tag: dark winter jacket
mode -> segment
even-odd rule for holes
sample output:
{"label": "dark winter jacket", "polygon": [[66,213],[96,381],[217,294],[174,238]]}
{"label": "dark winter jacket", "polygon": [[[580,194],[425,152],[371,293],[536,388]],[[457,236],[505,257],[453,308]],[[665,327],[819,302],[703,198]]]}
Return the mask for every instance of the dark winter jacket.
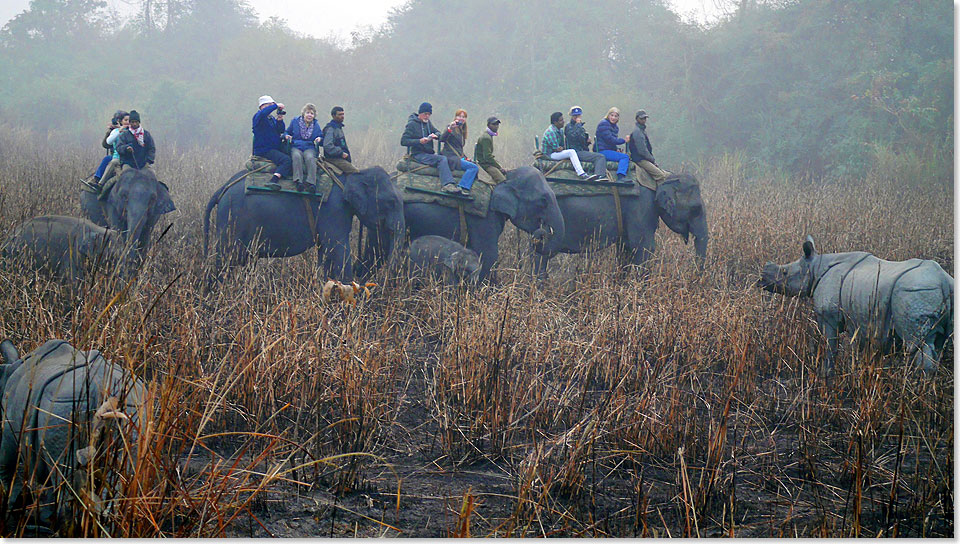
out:
{"label": "dark winter jacket", "polygon": [[401,138],[400,146],[409,147],[412,155],[421,153],[434,154],[433,141],[424,144],[419,143],[420,138],[426,137],[433,133],[440,133],[430,121],[424,122],[420,121],[417,114],[414,113],[409,116],[407,124]]}
{"label": "dark winter jacket", "polygon": [[630,141],[628,145],[628,152],[632,161],[638,163],[644,160],[648,161],[656,165],[656,163],[652,154],[652,147],[646,134],[644,125],[637,123],[631,135]]}
{"label": "dark winter jacket", "polygon": [[564,137],[567,147],[576,151],[585,152],[589,151],[588,142],[588,136],[582,123],[570,123],[564,127]]}
{"label": "dark winter jacket", "polygon": [[327,157],[341,159],[344,152],[348,154],[347,161],[352,162],[352,156],[347,145],[343,128],[343,124],[332,119],[324,128],[323,133],[323,141],[324,155]]}
{"label": "dark winter jacket", "polygon": [[618,145],[624,144],[625,140],[618,137],[619,128],[618,125],[611,123],[608,119],[604,118],[598,125],[596,131],[596,136],[598,151],[602,152],[606,150],[616,151]]}
{"label": "dark winter jacket", "polygon": [[302,139],[301,132],[302,116],[298,116],[293,119],[285,132],[292,137],[292,146],[303,151],[314,147],[314,139],[321,137],[323,133],[316,119],[314,120],[311,132],[308,140]]}
{"label": "dark winter jacket", "polygon": [[104,135],[101,145],[106,150],[106,154],[109,155],[113,154],[114,146],[107,143],[107,139],[110,135],[114,129],[112,127],[106,131],[105,137]]}
{"label": "dark winter jacket", "polygon": [[440,137],[440,142],[443,142],[442,154],[448,157],[458,159],[465,157],[464,150],[464,142],[462,134],[459,129],[446,129]]}
{"label": "dark winter jacket", "polygon": [[155,159],[155,144],[148,130],[144,130],[144,145],[141,146],[134,135],[128,130],[120,133],[116,145],[122,165],[128,165],[136,169],[142,168],[148,164],[153,164]]}
{"label": "dark winter jacket", "polygon": [[280,136],[284,133],[285,123],[270,116],[271,113],[277,109],[277,105],[273,104],[260,110],[254,115],[252,120],[253,142],[253,154],[261,156],[271,150],[279,150],[281,140]]}

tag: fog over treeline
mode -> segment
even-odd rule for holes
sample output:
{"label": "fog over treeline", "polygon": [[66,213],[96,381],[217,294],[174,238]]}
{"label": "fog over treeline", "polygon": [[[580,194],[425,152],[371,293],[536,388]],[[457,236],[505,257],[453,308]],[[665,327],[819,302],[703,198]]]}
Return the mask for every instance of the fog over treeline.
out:
{"label": "fog over treeline", "polygon": [[606,0],[601,3],[487,0],[412,0],[392,14],[383,28],[355,35],[345,50],[328,41],[300,36],[274,18],[262,23],[241,0],[138,0],[138,15],[122,19],[97,0],[32,0],[29,10],[8,21],[0,34],[0,124],[23,126],[45,137],[49,131],[66,138],[91,138],[95,147],[114,109],[137,109],[161,148],[176,145],[250,146],[250,121],[260,95],[270,94],[295,114],[305,102],[316,103],[323,119],[333,104],[347,108],[348,137],[376,137],[396,149],[406,118],[424,99],[433,103],[438,125],[463,106],[470,114],[471,132],[476,135],[487,115],[498,115],[514,134],[541,134],[552,112],[582,105],[590,132],[611,105],[620,107],[628,126],[639,107],[650,112],[650,132],[659,161],[671,164],[738,151],[756,164],[789,172],[845,175],[870,167],[880,153],[898,153],[941,165],[948,176],[953,160],[954,5],[944,1],[807,0],[785,1],[741,0],[734,14],[706,28],[685,22],[664,3],[654,0]]}

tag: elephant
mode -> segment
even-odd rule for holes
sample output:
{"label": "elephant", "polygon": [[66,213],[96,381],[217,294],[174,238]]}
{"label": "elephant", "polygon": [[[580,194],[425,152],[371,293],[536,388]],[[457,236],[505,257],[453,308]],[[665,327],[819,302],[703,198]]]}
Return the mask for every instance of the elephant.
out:
{"label": "elephant", "polygon": [[542,280],[546,279],[548,260],[558,253],[582,253],[594,243],[604,248],[616,242],[620,251],[620,263],[642,266],[655,250],[655,234],[661,220],[673,231],[681,235],[686,243],[692,233],[699,267],[703,268],[707,252],[708,232],[704,207],[697,179],[689,174],[676,174],[660,183],[656,191],[640,186],[638,196],[621,196],[623,233],[619,235],[615,201],[613,195],[589,196],[570,195],[557,198],[567,228],[565,234],[551,247],[538,251],[535,257],[535,274]]}
{"label": "elephant", "polygon": [[[335,183],[329,196],[318,206],[318,200],[291,194],[245,194],[244,183],[236,183],[247,171],[238,172],[211,197],[204,215],[204,247],[206,252],[208,241],[211,211],[217,206],[218,270],[224,257],[232,265],[244,265],[254,242],[261,242],[256,249],[258,257],[288,257],[297,255],[316,245],[326,277],[348,282],[353,280],[354,272],[349,243],[354,215],[380,242],[378,257],[390,258],[396,245],[401,242],[404,229],[403,203],[398,191],[383,168],[374,167],[340,177],[343,188]],[[369,264],[362,269],[364,275],[372,271],[374,264]],[[315,221],[315,231],[311,232],[311,221]],[[312,212],[308,216],[307,205]]]}
{"label": "elephant", "polygon": [[[540,251],[553,251],[557,240],[564,238],[565,225],[555,194],[540,171],[532,167],[521,167],[507,172],[505,181],[495,186],[490,197],[489,212],[486,217],[465,214],[467,232],[467,247],[479,254],[481,266],[478,281],[488,280],[491,269],[498,259],[498,241],[507,220],[523,231],[534,235]],[[461,235],[459,211],[455,208],[433,203],[407,202],[404,206],[404,214],[411,240],[432,234],[458,241]]]}
{"label": "elephant", "polygon": [[[0,479],[7,502],[7,515],[26,517],[29,525],[55,531],[54,522],[65,514],[68,500],[87,486],[90,477],[87,470],[115,470],[119,465],[110,460],[126,458],[116,452],[132,453],[126,445],[135,446],[139,412],[147,395],[144,382],[103,358],[97,350],[79,351],[63,340],[49,340],[22,360],[10,340],[4,340],[0,345],[3,362],[0,366],[0,390],[2,394],[3,425],[0,440]],[[126,437],[109,442],[104,432],[110,422],[119,424]],[[98,503],[99,495],[86,495],[91,502]]]}
{"label": "elephant", "polygon": [[417,238],[410,243],[409,254],[410,268],[415,275],[432,275],[447,284],[454,284],[467,283],[475,286],[478,282],[481,266],[479,256],[473,251],[452,240],[438,236],[430,235]]}
{"label": "elephant", "polygon": [[119,231],[130,245],[131,252],[140,263],[149,246],[151,232],[161,216],[176,209],[169,195],[168,187],[158,180],[150,168],[139,169],[124,168],[105,201],[98,200],[98,194],[87,191],[81,191],[81,207],[85,216],[95,224]]}
{"label": "elephant", "polygon": [[0,255],[6,260],[19,260],[39,270],[45,270],[53,275],[76,283],[83,280],[88,270],[98,265],[111,266],[125,263],[124,243],[120,234],[116,231],[99,226],[85,219],[73,217],[51,215],[32,218],[16,227],[0,249]]}
{"label": "elephant", "polygon": [[787,296],[812,297],[818,329],[827,340],[828,348],[823,370],[824,375],[832,374],[841,332],[849,331],[862,347],[875,342],[883,353],[897,346],[906,347],[908,355],[914,355],[916,366],[927,372],[935,371],[947,339],[953,334],[953,305],[954,280],[935,261],[916,259],[898,262],[882,260],[867,252],[854,252],[818,254],[812,237],[808,236],[801,246],[803,257],[784,266],[768,262],[762,270],[757,286],[765,290]]}

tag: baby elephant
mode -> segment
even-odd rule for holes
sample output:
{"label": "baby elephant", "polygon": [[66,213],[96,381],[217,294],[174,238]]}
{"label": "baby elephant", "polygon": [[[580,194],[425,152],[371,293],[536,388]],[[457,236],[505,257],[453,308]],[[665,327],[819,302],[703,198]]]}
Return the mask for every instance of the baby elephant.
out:
{"label": "baby elephant", "polygon": [[899,262],[882,260],[866,252],[817,254],[812,236],[802,244],[803,258],[786,265],[768,263],[764,266],[758,286],[766,290],[788,296],[812,297],[817,324],[828,343],[825,373],[830,375],[838,346],[839,335],[845,331],[858,338],[861,346],[874,341],[885,352],[898,345],[906,348],[908,354],[915,357],[916,364],[926,372],[935,371],[945,343],[953,332],[953,303],[954,281],[935,261],[915,259]]}
{"label": "baby elephant", "polygon": [[79,282],[90,268],[98,264],[112,266],[122,259],[124,244],[121,236],[118,232],[101,227],[85,219],[73,217],[51,215],[32,218],[18,226],[8,238],[0,250],[0,254],[5,259],[21,260],[36,269],[46,271],[55,276]]}
{"label": "baby elephant", "polygon": [[[66,512],[65,505],[78,494],[88,504],[100,505],[98,492],[89,492],[90,471],[114,470],[118,465],[110,459],[128,459],[136,442],[136,428],[139,418],[138,413],[145,399],[145,385],[121,367],[106,360],[96,351],[79,351],[63,340],[50,340],[21,360],[9,339],[0,343],[3,362],[0,366],[3,418],[0,439],[0,483],[9,516],[26,515],[28,525],[55,531],[57,519]],[[115,432],[109,441],[106,432],[114,423],[127,430],[122,440]],[[116,481],[116,477],[107,475],[107,480]]]}
{"label": "baby elephant", "polygon": [[414,275],[425,275],[432,274],[446,284],[457,284],[464,282],[475,285],[479,280],[481,266],[479,256],[473,251],[456,242],[440,236],[428,235],[417,238],[410,243],[409,250],[409,258],[412,271]]}

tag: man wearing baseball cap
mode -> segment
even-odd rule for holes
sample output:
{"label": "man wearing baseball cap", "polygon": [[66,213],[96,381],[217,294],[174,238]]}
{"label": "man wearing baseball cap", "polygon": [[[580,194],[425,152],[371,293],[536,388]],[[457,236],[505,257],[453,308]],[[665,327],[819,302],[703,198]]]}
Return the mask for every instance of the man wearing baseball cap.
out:
{"label": "man wearing baseball cap", "polygon": [[564,136],[568,147],[576,151],[578,158],[582,161],[589,161],[593,163],[593,171],[595,175],[603,179],[608,178],[606,167],[607,160],[604,155],[590,151],[589,147],[591,143],[590,138],[583,126],[582,115],[582,109],[578,106],[573,106],[570,110],[570,123],[564,129]]}
{"label": "man wearing baseball cap", "polygon": [[[285,113],[283,104],[275,102],[273,98],[268,95],[259,97],[258,104],[259,108],[252,120],[253,142],[253,155],[261,157],[269,160],[277,165],[272,181],[267,186],[273,189],[279,189],[279,180],[283,177],[289,178],[292,173],[292,162],[290,156],[280,151],[281,138],[285,129],[283,118]],[[276,111],[276,119],[270,115]]]}
{"label": "man wearing baseball cap", "polygon": [[667,173],[656,165],[655,160],[652,154],[652,146],[646,134],[646,121],[649,116],[645,110],[642,109],[636,112],[635,118],[636,124],[628,142],[627,147],[631,160],[650,175],[653,180],[658,183],[665,179]]}
{"label": "man wearing baseball cap", "polygon": [[474,155],[475,160],[479,166],[485,170],[495,183],[500,183],[506,180],[506,170],[499,164],[494,155],[493,148],[493,137],[498,135],[498,132],[501,122],[496,116],[492,116],[487,119],[487,127],[480,136],[477,141],[475,146]]}

